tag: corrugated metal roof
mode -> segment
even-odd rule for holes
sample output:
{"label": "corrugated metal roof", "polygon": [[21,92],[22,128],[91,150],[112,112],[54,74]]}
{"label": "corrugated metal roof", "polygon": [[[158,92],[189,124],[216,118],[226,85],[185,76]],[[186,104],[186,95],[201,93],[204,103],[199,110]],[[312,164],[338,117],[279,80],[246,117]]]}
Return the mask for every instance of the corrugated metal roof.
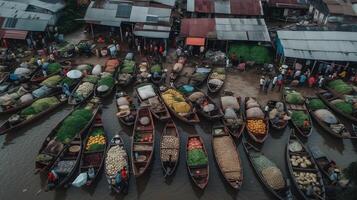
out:
{"label": "corrugated metal roof", "polygon": [[134,35],[139,36],[150,38],[169,38],[169,34],[171,33],[167,32],[163,32],[149,31],[133,31]]}
{"label": "corrugated metal roof", "polygon": [[211,18],[194,18],[190,19],[182,19],[181,24],[181,32],[180,34],[185,37],[195,37],[212,38],[216,38],[215,27],[215,20]]}
{"label": "corrugated metal roof", "polygon": [[186,8],[188,12],[194,12],[195,10],[195,0],[187,0],[187,1],[186,5],[187,3],[187,8]]}
{"label": "corrugated metal roof", "polygon": [[283,48],[284,54],[287,57],[300,58],[307,59],[320,60],[343,61],[357,61],[357,34],[352,32],[321,31],[277,31],[278,37]]}
{"label": "corrugated metal roof", "polygon": [[124,4],[118,4],[117,8],[116,17],[121,18],[129,18],[132,10],[132,5],[130,4],[126,4],[122,3]]}
{"label": "corrugated metal roof", "polygon": [[195,2],[195,12],[206,13],[213,13],[214,11],[214,2],[211,0],[194,0]]}
{"label": "corrugated metal roof", "polygon": [[187,5],[186,7],[188,12],[210,13],[230,14],[237,15],[248,15],[250,16],[263,15],[262,8],[261,4],[259,0],[187,0]]}
{"label": "corrugated metal roof", "polygon": [[268,3],[269,6],[276,7],[294,8],[308,8],[309,6],[308,2],[305,0],[269,0]]}
{"label": "corrugated metal roof", "polygon": [[35,6],[48,10],[52,12],[57,12],[64,8],[65,6],[64,2],[60,0],[30,0],[29,3],[31,5]]}
{"label": "corrugated metal roof", "polygon": [[232,14],[243,15],[252,16],[263,15],[263,12],[261,2],[258,0],[230,0],[231,4],[231,12]]}
{"label": "corrugated metal roof", "polygon": [[12,29],[30,31],[44,31],[46,28],[48,24],[48,21],[46,20],[40,20],[22,19],[17,19],[15,25],[12,27],[5,27],[6,23],[3,24],[3,28],[6,29]]}

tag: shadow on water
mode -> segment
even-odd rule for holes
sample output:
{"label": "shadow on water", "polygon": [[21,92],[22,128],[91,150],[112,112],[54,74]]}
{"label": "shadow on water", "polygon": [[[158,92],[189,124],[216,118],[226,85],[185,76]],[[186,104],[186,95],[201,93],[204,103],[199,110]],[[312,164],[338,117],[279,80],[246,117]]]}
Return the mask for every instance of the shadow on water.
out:
{"label": "shadow on water", "polygon": [[286,128],[282,130],[275,130],[270,127],[270,130],[273,130],[269,132],[271,133],[269,133],[273,139],[279,139],[283,137],[284,135],[284,131],[285,133]]}
{"label": "shadow on water", "polygon": [[55,196],[54,194],[54,200],[63,200],[67,198],[67,188],[58,188],[60,189],[56,189],[54,192]]}
{"label": "shadow on water", "polygon": [[147,186],[149,180],[151,176],[153,166],[152,162],[150,166],[148,169],[145,173],[145,174],[138,178],[132,177],[136,179],[135,181],[136,185],[137,194],[137,198],[140,199],[141,196],[145,190]]}
{"label": "shadow on water", "polygon": [[330,148],[336,150],[340,153],[344,153],[343,152],[345,148],[343,143],[343,139],[338,138],[331,135],[325,131],[323,130],[319,127],[314,127],[314,132],[315,134],[319,134],[323,139],[324,143],[325,144]]}

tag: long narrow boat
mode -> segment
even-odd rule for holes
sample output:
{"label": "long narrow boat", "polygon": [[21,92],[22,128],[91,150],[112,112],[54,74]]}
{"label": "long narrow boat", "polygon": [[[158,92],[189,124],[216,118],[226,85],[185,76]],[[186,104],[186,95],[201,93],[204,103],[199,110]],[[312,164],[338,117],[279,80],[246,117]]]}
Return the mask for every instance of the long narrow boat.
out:
{"label": "long narrow boat", "polygon": [[163,121],[165,121],[171,118],[169,111],[166,106],[164,102],[156,91],[154,85],[150,83],[144,83],[135,87],[136,94],[142,105],[148,105],[153,116],[157,119]]}
{"label": "long narrow boat", "polygon": [[[110,187],[114,192],[119,193],[123,192],[125,195],[128,191],[129,181],[130,172],[129,174],[129,162],[128,155],[125,149],[124,143],[122,139],[119,134],[116,134],[111,140],[109,144],[108,150],[106,154],[105,161],[105,173],[107,180],[107,181],[110,186]],[[123,170],[127,175],[127,179],[123,180],[122,178],[120,183],[116,183],[116,177],[120,171],[120,174]]]}
{"label": "long narrow boat", "polygon": [[201,85],[205,82],[209,75],[212,70],[212,68],[208,65],[204,66],[196,66],[195,70],[192,75],[191,75],[189,80],[187,84],[193,85],[193,86],[197,87]]}
{"label": "long narrow boat", "polygon": [[224,67],[221,67],[213,69],[211,73],[208,78],[207,83],[207,87],[209,92],[214,93],[218,92],[223,86],[226,78],[226,72]]}
{"label": "long narrow boat", "polygon": [[214,154],[215,159],[217,163],[221,173],[227,182],[232,188],[237,190],[241,187],[243,180],[243,166],[241,161],[240,156],[233,139],[226,128],[222,125],[212,126],[212,147]]}
{"label": "long narrow boat", "polygon": [[161,165],[164,172],[165,176],[171,176],[175,171],[177,167],[179,161],[180,147],[180,138],[179,133],[175,124],[173,120],[171,118],[166,124],[164,128],[161,136],[160,145],[160,151]]}
{"label": "long narrow boat", "polygon": [[[196,109],[188,99],[179,91],[171,87],[167,87],[169,88],[162,89],[160,94],[167,107],[174,116],[183,121],[189,124],[199,123],[200,121],[197,115],[196,110]],[[175,98],[178,98],[187,105],[189,106],[189,111],[186,113],[177,112],[175,109],[174,104],[169,100],[171,99],[164,99],[167,97],[164,95],[171,95],[171,97],[175,96]],[[175,94],[170,94],[173,93]]]}
{"label": "long narrow boat", "polygon": [[178,59],[177,63],[174,65],[171,71],[170,76],[170,82],[173,83],[174,83],[179,76],[180,76],[183,69],[186,63],[187,58],[182,56],[181,55]]}
{"label": "long narrow boat", "polygon": [[286,148],[286,160],[288,168],[288,171],[291,177],[292,181],[299,193],[302,199],[306,200],[310,200],[314,199],[319,200],[325,200],[325,189],[322,177],[317,165],[310,152],[298,138],[295,134],[295,132],[293,129],[289,139]]}
{"label": "long narrow boat", "polygon": [[66,186],[66,184],[69,184],[78,168],[78,166],[80,162],[81,155],[83,148],[81,138],[79,135],[73,139],[64,149],[57,158],[52,166],[49,170],[49,175],[47,176],[54,176],[55,180],[48,181],[51,179],[50,178],[47,182],[47,190],[51,190]]}
{"label": "long narrow boat", "polygon": [[[189,135],[187,140],[186,153],[186,158],[187,168],[190,176],[193,182],[198,188],[203,189],[207,186],[209,178],[209,168],[208,157],[207,152],[202,139],[200,136],[196,135]],[[190,160],[190,154],[189,156],[191,150],[199,150],[201,154],[201,156],[205,156],[206,159],[204,163],[194,163],[195,159],[196,158],[192,158],[193,160]],[[202,162],[202,159],[199,161]]]}
{"label": "long narrow boat", "polygon": [[135,104],[133,102],[132,98],[125,92],[118,87],[116,91],[116,96],[115,94],[116,99],[116,103],[118,112],[116,115],[121,123],[122,123],[127,126],[131,126],[134,125],[135,120],[137,112]]}
{"label": "long narrow boat", "polygon": [[[288,124],[289,121],[283,118],[287,115],[286,113],[285,105],[284,103],[279,101],[269,100],[267,104],[268,107],[269,119],[271,127],[277,130],[281,130],[285,129]],[[276,113],[274,118],[271,118],[270,115],[271,113],[275,108],[276,112]],[[281,108],[277,108],[278,102],[282,106]],[[280,111],[277,109],[281,109]]]}
{"label": "long narrow boat", "polygon": [[68,145],[69,141],[67,143],[63,143],[57,138],[57,134],[66,119],[70,116],[77,110],[81,109],[82,108],[89,109],[91,112],[91,117],[84,126],[79,128],[82,128],[75,134],[82,135],[86,131],[91,124],[92,121],[94,120],[95,116],[99,109],[99,101],[96,99],[92,99],[88,104],[84,105],[83,106],[76,109],[72,110],[72,112],[67,115],[67,117],[57,124],[55,128],[51,131],[42,144],[35,161],[35,167],[37,171],[44,171],[51,167],[52,166],[54,162],[62,152]]}
{"label": "long narrow boat", "polygon": [[342,99],[340,100],[344,101],[340,96],[336,96],[336,95],[328,91],[324,90],[321,90],[316,93],[316,94],[329,108],[339,115],[353,122],[353,123],[357,123],[357,116],[355,116],[352,114],[350,114],[343,112],[337,108],[334,104],[330,103],[333,102],[335,100]]}
{"label": "long narrow boat", "polygon": [[[73,90],[71,94],[68,99],[68,104],[71,105],[77,105],[84,102],[90,98],[94,93],[94,91],[96,87],[98,81],[98,77],[93,75],[88,75],[88,76],[83,78],[80,82]],[[86,87],[88,91],[87,91],[86,95],[82,96],[82,91],[84,91],[84,85],[88,85]],[[81,91],[79,95],[78,92],[78,91]]]}
{"label": "long narrow boat", "polygon": [[[224,115],[221,109],[214,101],[211,97],[201,90],[191,85],[183,85],[178,88],[178,90],[184,94],[187,98],[195,107],[198,113],[199,114],[208,120],[214,120],[221,119]],[[206,110],[206,109],[210,109],[211,110]]]}
{"label": "long narrow boat", "polygon": [[[239,139],[241,136],[245,128],[246,124],[244,120],[244,108],[242,107],[241,98],[240,96],[234,98],[234,94],[230,92],[225,92],[224,97],[223,95],[220,99],[220,105],[223,112],[226,113],[223,117],[223,122],[224,126],[228,129],[229,132],[234,138]],[[234,111],[234,114],[229,112]]]}
{"label": "long narrow boat", "polygon": [[[269,120],[268,118],[261,107],[261,106],[255,98],[251,97],[246,97],[245,100],[245,108],[246,114],[245,112],[246,124],[246,129],[248,134],[253,141],[259,143],[265,143],[263,142],[267,139],[269,132]],[[254,108],[254,107],[250,107],[246,104],[248,104],[250,99],[252,99],[255,101],[256,105],[255,107],[261,109],[261,116],[257,116],[253,117],[252,116],[248,116],[248,113],[247,113],[250,108]],[[259,126],[261,127],[256,127]]]}
{"label": "long narrow boat", "polygon": [[[253,168],[255,173],[260,181],[265,187],[276,199],[283,200],[294,199],[291,190],[290,186],[287,182],[279,167],[275,166],[277,165],[263,154],[261,150],[255,147],[251,144],[247,142],[243,142],[243,146],[246,153],[249,161]],[[266,163],[269,163],[269,166],[264,166],[265,162]],[[261,160],[265,160],[264,163],[258,162]]]}
{"label": "long narrow boat", "polygon": [[135,73],[137,70],[137,66],[134,60],[125,58],[120,68],[117,73],[116,77],[119,86],[124,88],[128,86],[135,81]]}
{"label": "long narrow boat", "polygon": [[[62,69],[62,67],[59,68],[61,69],[50,74],[44,75],[42,70],[41,69],[34,73],[30,80],[31,83],[39,83],[43,81],[49,77],[60,74],[60,73]],[[58,62],[57,64],[59,64]]]}
{"label": "long narrow boat", "polygon": [[138,109],[134,127],[133,132],[132,144],[131,148],[131,153],[133,173],[135,177],[139,177],[145,173],[149,167],[151,163],[154,152],[155,140],[155,128],[152,116],[149,108],[143,107]]}
{"label": "long narrow boat", "polygon": [[[309,111],[312,117],[323,130],[333,136],[338,138],[342,138],[357,139],[357,137],[356,133],[348,131],[345,126],[345,124],[340,121],[337,116],[332,113],[331,111],[319,98],[315,97],[309,97],[307,98],[306,99],[306,104]],[[328,115],[334,118],[330,118],[324,120],[337,120],[335,121],[331,121],[330,124],[324,121],[320,118],[316,112],[323,114],[327,117],[326,114],[330,114]],[[312,108],[308,103],[313,101],[321,101],[321,108]]]}
{"label": "long narrow boat", "polygon": [[[305,138],[308,138],[312,133],[312,121],[309,113],[305,104],[305,100],[300,104],[291,104],[286,100],[287,93],[296,92],[296,91],[290,88],[286,87],[285,86],[283,93],[283,100],[285,104],[287,112],[288,113],[289,113],[292,118],[291,121],[292,123],[294,128],[296,129],[299,134]],[[304,115],[308,116],[308,122],[309,126],[305,128],[294,122],[293,117],[295,111],[295,113],[299,113],[303,112]]]}
{"label": "long narrow boat", "polygon": [[2,83],[7,81],[9,77],[10,73],[11,72],[0,72],[0,84],[2,84]]}
{"label": "long narrow boat", "polygon": [[84,144],[84,148],[82,152],[79,168],[79,173],[87,173],[88,177],[86,184],[86,186],[92,185],[96,180],[99,175],[104,164],[105,155],[107,146],[107,135],[102,123],[102,120],[100,114],[97,114],[95,119],[92,123],[91,127],[89,129],[88,134],[83,143]]}
{"label": "long narrow boat", "polygon": [[[56,96],[41,98],[34,102],[41,101],[41,100],[46,99],[53,98],[57,100],[58,102],[33,115],[29,115],[24,113],[27,110],[31,109],[31,105],[14,114],[7,120],[0,125],[0,135],[4,134],[21,127],[34,122],[39,119],[43,116],[45,116],[49,114],[59,107],[67,102],[67,99],[65,99],[61,98],[61,95],[56,95]],[[11,119],[17,119],[12,121]]]}

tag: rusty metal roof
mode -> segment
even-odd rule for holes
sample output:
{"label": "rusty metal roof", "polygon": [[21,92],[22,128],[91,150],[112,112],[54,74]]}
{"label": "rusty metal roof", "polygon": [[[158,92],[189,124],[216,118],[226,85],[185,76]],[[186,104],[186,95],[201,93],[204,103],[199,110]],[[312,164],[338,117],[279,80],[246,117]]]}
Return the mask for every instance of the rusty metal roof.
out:
{"label": "rusty metal roof", "polygon": [[272,7],[276,7],[293,8],[308,8],[308,2],[305,0],[269,0],[268,5]]}
{"label": "rusty metal roof", "polygon": [[228,14],[237,15],[254,16],[263,15],[262,6],[260,1],[258,0],[187,0],[187,11],[191,12],[206,13],[211,13]]}
{"label": "rusty metal roof", "polygon": [[195,2],[195,12],[206,13],[214,13],[214,1],[212,0],[194,0]]}
{"label": "rusty metal roof", "polygon": [[263,15],[263,13],[261,3],[259,0],[230,0],[231,10],[231,14],[244,15]]}
{"label": "rusty metal roof", "polygon": [[188,37],[198,37],[211,38],[215,38],[216,33],[215,32],[215,19],[213,18],[198,18],[194,19],[183,19],[181,22],[181,36]]}

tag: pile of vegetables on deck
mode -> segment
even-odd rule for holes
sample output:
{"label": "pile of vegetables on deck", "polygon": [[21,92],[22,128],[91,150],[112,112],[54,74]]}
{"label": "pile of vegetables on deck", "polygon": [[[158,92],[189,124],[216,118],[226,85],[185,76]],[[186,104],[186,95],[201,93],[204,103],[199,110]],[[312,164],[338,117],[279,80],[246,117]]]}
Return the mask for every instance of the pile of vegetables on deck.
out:
{"label": "pile of vegetables on deck", "polygon": [[[305,120],[309,120],[309,116],[303,111],[293,111],[291,115],[291,119],[294,124],[298,127],[304,127],[304,122]],[[310,123],[309,126],[311,126]],[[306,128],[308,128],[307,126]]]}
{"label": "pile of vegetables on deck", "polygon": [[176,112],[180,115],[187,115],[191,110],[192,109],[190,104],[187,103],[184,97],[181,93],[174,89],[168,89],[167,91],[163,92],[162,96],[166,104]]}
{"label": "pile of vegetables on deck", "polygon": [[47,67],[47,72],[48,74],[52,74],[57,73],[61,71],[61,65],[58,63],[50,63]]}
{"label": "pile of vegetables on deck", "polygon": [[78,87],[75,92],[75,95],[81,97],[85,98],[89,96],[93,90],[96,83],[98,79],[98,77],[96,76],[90,75],[84,78],[83,77],[83,82]]}
{"label": "pile of vegetables on deck", "polygon": [[286,102],[290,104],[297,104],[299,105],[304,104],[305,99],[304,98],[301,94],[301,93],[298,92],[294,90],[291,91],[289,90],[285,92],[285,94]]}
{"label": "pile of vegetables on deck", "polygon": [[203,150],[203,147],[201,141],[197,138],[190,138],[190,139],[188,142],[188,149],[187,162],[189,166],[194,166],[207,165],[208,161],[208,158]]}
{"label": "pile of vegetables on deck", "polygon": [[338,80],[334,80],[328,83],[327,86],[337,92],[341,94],[347,94],[352,93],[353,89],[352,86],[346,83],[342,80],[340,79],[336,79]]}
{"label": "pile of vegetables on deck", "polygon": [[59,128],[56,136],[56,140],[61,142],[64,143],[69,143],[76,135],[80,133],[81,130],[87,126],[91,119],[93,114],[91,110],[87,109],[77,109],[63,121]]}
{"label": "pile of vegetables on deck", "polygon": [[179,138],[175,136],[168,135],[164,135],[162,138],[161,145],[161,158],[163,162],[168,161],[170,161],[170,155],[171,157],[171,161],[175,161],[178,160],[179,150]]}
{"label": "pile of vegetables on deck", "polygon": [[196,73],[192,74],[191,79],[192,80],[200,82],[205,80],[208,76],[208,75],[211,71],[211,68],[205,67],[198,67],[195,72]]}
{"label": "pile of vegetables on deck", "polygon": [[60,101],[55,97],[47,97],[45,98],[39,99],[34,102],[28,107],[26,108],[21,111],[20,115],[27,118],[30,118],[39,113],[60,103]]}
{"label": "pile of vegetables on deck", "polygon": [[105,133],[103,128],[96,128],[94,129],[93,129],[89,136],[88,141],[85,148],[86,151],[97,151],[105,149],[106,139],[104,135]]}
{"label": "pile of vegetables on deck", "polygon": [[159,73],[162,71],[162,68],[160,64],[155,64],[151,66],[150,71],[152,73],[156,73],[154,72]]}
{"label": "pile of vegetables on deck", "polygon": [[121,73],[125,73],[129,74],[134,73],[135,65],[135,61],[131,60],[124,60],[121,71]]}
{"label": "pile of vegetables on deck", "polygon": [[115,177],[116,174],[124,167],[128,168],[127,166],[128,164],[126,158],[127,155],[125,149],[122,148],[124,147],[118,146],[113,146],[108,150],[106,160],[105,159],[106,172],[108,176]]}
{"label": "pile of vegetables on deck", "polygon": [[114,78],[111,76],[105,76],[101,78],[98,82],[98,86],[102,86],[103,85],[108,86],[108,88],[112,88],[114,86],[115,82]]}
{"label": "pile of vegetables on deck", "polygon": [[315,98],[310,100],[309,100],[307,104],[308,107],[312,110],[325,109],[327,108],[325,104],[324,104],[322,100]]}
{"label": "pile of vegetables on deck", "polygon": [[266,135],[267,131],[266,130],[267,128],[265,123],[264,120],[260,119],[252,120],[254,119],[248,119],[247,122],[247,129],[253,134],[257,136],[262,136]]}
{"label": "pile of vegetables on deck", "polygon": [[223,81],[224,81],[226,77],[225,73],[225,69],[223,68],[216,68],[216,70],[215,68],[210,76],[210,80],[207,82],[212,86],[210,87],[214,86],[219,87],[223,85]]}
{"label": "pile of vegetables on deck", "polygon": [[68,78],[70,77],[66,77],[62,79],[60,83],[60,85],[68,84],[66,85],[71,86],[76,83],[76,79]]}
{"label": "pile of vegetables on deck", "polygon": [[59,75],[56,75],[49,77],[43,81],[42,81],[40,85],[50,87],[55,87],[60,84],[61,80],[62,82],[63,77]]}
{"label": "pile of vegetables on deck", "polygon": [[338,99],[331,101],[331,105],[332,103],[337,109],[346,114],[351,115],[353,113],[354,109],[353,105],[352,104],[341,99]]}

